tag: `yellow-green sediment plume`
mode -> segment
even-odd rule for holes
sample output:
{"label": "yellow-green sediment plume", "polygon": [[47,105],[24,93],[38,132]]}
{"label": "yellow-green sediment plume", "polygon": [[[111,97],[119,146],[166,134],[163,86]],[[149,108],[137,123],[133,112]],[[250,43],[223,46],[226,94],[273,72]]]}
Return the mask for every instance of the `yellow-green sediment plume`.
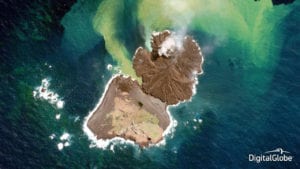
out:
{"label": "yellow-green sediment plume", "polygon": [[105,46],[108,52],[110,53],[114,60],[116,60],[122,72],[123,73],[129,75],[134,78],[137,79],[134,69],[133,69],[131,60],[129,58],[129,53],[124,45],[117,37],[117,33],[122,31],[119,27],[119,22],[122,17],[122,13],[124,12],[124,5],[125,1],[121,0],[104,0],[99,6],[95,16],[94,15],[93,24],[94,30],[102,35],[105,41]]}

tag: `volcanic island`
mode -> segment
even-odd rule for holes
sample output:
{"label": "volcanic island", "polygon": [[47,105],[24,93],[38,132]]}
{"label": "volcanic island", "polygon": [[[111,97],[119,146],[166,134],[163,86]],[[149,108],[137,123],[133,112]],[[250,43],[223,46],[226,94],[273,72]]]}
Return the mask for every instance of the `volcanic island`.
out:
{"label": "volcanic island", "polygon": [[195,40],[189,36],[181,37],[166,29],[165,31],[152,33],[151,44],[152,50],[151,52],[141,47],[137,48],[133,60],[133,67],[137,75],[142,81],[140,85],[137,80],[133,79],[129,76],[119,74],[113,77],[108,84],[108,86],[100,102],[88,118],[86,123],[87,127],[93,134],[97,140],[101,139],[104,140],[119,137],[133,141],[142,147],[146,147],[151,144],[155,144],[163,140],[164,132],[170,124],[170,118],[167,110],[169,105],[174,105],[190,99],[194,93],[195,87],[197,83],[197,76],[203,73],[202,66],[204,60],[199,46]]}

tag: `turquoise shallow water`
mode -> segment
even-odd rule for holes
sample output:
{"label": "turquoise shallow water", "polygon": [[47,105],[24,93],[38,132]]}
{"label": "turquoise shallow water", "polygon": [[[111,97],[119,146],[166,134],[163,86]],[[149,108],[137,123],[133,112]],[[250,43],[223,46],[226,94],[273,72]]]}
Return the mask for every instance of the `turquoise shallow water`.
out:
{"label": "turquoise shallow water", "polygon": [[[225,18],[219,17],[219,11],[215,10],[217,3],[208,4],[202,11],[209,13],[198,23],[192,21],[187,32],[199,42],[205,56],[204,74],[200,76],[196,94],[191,101],[169,109],[178,123],[173,133],[166,138],[166,145],[142,150],[135,146],[124,144],[114,146],[113,151],[90,147],[90,142],[82,129],[84,119],[97,103],[103,92],[106,84],[115,71],[106,70],[107,63],[115,67],[120,65],[120,60],[107,44],[122,44],[126,50],[125,55],[129,61],[138,46],[143,45],[146,37],[142,31],[156,26],[147,26],[148,21],[140,17],[139,8],[141,4],[131,1],[124,3],[122,8],[118,7],[118,24],[108,27],[117,33],[113,36],[108,34],[108,39],[102,38],[107,34],[105,27],[95,30],[93,26],[100,1],[79,1],[78,3],[62,5],[52,2],[19,3],[11,1],[8,7],[3,5],[1,24],[0,91],[0,143],[0,168],[149,168],[299,168],[300,132],[299,120],[300,116],[300,76],[300,59],[299,1],[287,6],[278,6],[270,9],[258,8],[265,11],[264,15],[250,16],[251,12],[255,13],[252,3],[262,3],[249,1],[249,11],[234,1],[226,1],[225,5],[231,7]],[[294,157],[293,162],[261,163],[248,162],[248,154],[253,153],[259,154],[279,147],[290,152]],[[45,101],[33,97],[33,91],[44,78],[51,79],[49,89],[58,94],[65,103],[63,109],[59,109]],[[250,26],[254,18],[261,22],[257,28],[262,29],[253,34],[245,31],[240,18],[233,14],[240,14]],[[60,151],[57,146],[61,142],[60,137],[65,133],[70,133],[69,145]],[[261,37],[258,42],[249,41],[250,37]],[[219,28],[213,31],[205,27],[205,24],[211,28],[219,24]],[[176,25],[167,25],[170,29],[177,30]],[[259,63],[257,58],[256,54],[263,58]],[[193,119],[201,119],[202,123],[197,122]],[[56,119],[57,114],[61,114],[60,119]],[[197,12],[194,17],[200,17]],[[69,10],[66,6],[73,6]]]}

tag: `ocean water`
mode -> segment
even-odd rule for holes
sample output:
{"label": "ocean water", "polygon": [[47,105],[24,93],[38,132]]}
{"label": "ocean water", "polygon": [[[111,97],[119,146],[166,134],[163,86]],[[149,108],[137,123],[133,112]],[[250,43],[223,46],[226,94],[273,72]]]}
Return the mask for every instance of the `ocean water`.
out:
{"label": "ocean water", "polygon": [[[1,10],[0,71],[0,169],[29,168],[165,168],[195,169],[202,168],[250,169],[255,168],[300,168],[300,75],[300,5],[298,0],[288,5],[272,6],[271,2],[266,0],[256,1],[208,1],[208,0],[167,3],[159,1],[155,4],[148,0],[134,1],[100,1],[84,0],[76,2],[68,1],[23,1],[14,0],[0,3]],[[131,75],[133,69],[128,65],[137,47],[148,46],[150,32],[168,29],[189,34],[197,40],[205,56],[204,74],[198,77],[197,91],[192,100],[169,109],[177,124],[172,133],[166,137],[165,144],[143,149],[131,144],[122,143],[109,146],[105,149],[95,148],[82,129],[84,119],[95,106],[104,92],[105,85],[114,74],[120,71]],[[249,162],[248,154],[260,154],[280,147],[289,152],[293,157],[293,162]],[[57,94],[59,99],[64,102],[62,109],[50,102],[33,96],[33,91],[41,85],[43,78],[50,82],[48,89]],[[107,69],[108,64],[112,65],[112,70]]]}

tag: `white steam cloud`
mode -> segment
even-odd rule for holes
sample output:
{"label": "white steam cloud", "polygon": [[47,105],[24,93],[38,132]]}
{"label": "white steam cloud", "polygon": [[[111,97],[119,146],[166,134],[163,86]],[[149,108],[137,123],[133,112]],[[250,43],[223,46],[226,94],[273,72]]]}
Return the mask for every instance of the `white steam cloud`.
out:
{"label": "white steam cloud", "polygon": [[176,33],[172,33],[171,36],[172,40],[168,40],[170,42],[174,40],[177,48],[180,49],[182,48],[183,39],[187,34],[188,28],[190,24],[194,18],[195,14],[193,10],[189,10],[191,4],[186,1],[178,0],[175,0],[171,1],[163,1],[163,5],[166,10],[164,14],[166,15],[164,16],[168,18],[171,20],[173,28]]}

